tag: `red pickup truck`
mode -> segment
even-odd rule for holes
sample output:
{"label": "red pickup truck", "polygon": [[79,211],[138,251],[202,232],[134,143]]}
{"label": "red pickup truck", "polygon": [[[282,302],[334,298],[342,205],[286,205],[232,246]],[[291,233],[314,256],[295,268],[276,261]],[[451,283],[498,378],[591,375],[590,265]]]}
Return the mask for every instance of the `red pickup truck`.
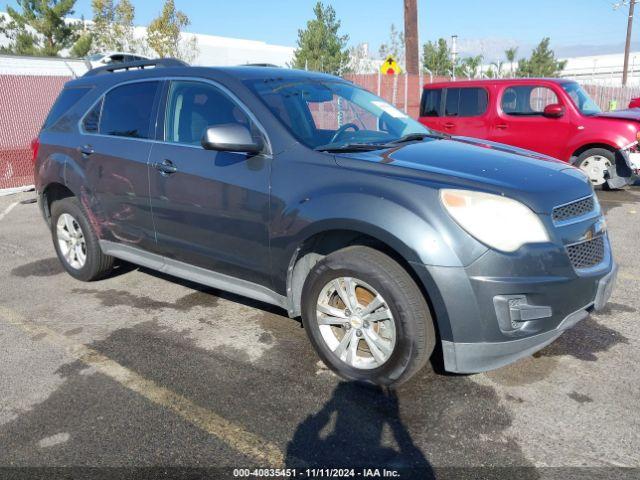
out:
{"label": "red pickup truck", "polygon": [[419,120],[430,128],[454,135],[480,138],[530,150],[551,156],[579,167],[588,175],[594,185],[601,185],[605,188],[620,188],[634,181],[640,167],[640,154],[638,148],[640,137],[640,110],[631,110],[603,113],[580,85],[573,81],[561,79],[500,79],[496,80],[475,80],[426,84],[422,95]]}

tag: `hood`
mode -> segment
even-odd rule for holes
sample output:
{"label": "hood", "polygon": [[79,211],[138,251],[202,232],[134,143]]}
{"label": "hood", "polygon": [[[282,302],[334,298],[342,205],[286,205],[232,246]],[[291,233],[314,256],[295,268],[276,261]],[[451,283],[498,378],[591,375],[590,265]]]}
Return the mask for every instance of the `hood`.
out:
{"label": "hood", "polygon": [[640,121],[640,108],[636,108],[632,109],[622,110],[617,111],[600,113],[592,116],[592,118],[619,119],[623,120]]}
{"label": "hood", "polygon": [[522,201],[538,213],[550,213],[554,207],[593,194],[593,189],[587,177],[579,170],[553,158],[497,143],[464,137],[454,137],[440,140],[427,140],[380,151],[341,154],[336,156],[337,163],[345,167],[358,168],[357,163],[366,162],[368,167],[379,172],[420,178],[436,183],[436,187],[450,188],[454,187],[475,189],[503,195]]}

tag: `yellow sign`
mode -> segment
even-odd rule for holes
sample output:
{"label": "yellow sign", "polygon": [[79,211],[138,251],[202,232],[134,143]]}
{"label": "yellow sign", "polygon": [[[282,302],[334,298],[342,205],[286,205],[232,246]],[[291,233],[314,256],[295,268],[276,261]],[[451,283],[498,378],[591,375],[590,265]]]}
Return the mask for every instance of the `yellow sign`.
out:
{"label": "yellow sign", "polygon": [[382,74],[391,75],[397,75],[402,73],[402,69],[397,63],[393,56],[389,55],[385,60],[383,64],[381,65],[380,70]]}

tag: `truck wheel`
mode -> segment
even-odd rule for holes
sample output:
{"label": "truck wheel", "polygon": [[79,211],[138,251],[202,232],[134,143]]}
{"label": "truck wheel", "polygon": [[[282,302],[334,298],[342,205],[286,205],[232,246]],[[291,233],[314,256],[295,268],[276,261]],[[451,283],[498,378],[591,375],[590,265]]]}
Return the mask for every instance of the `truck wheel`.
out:
{"label": "truck wheel", "polygon": [[347,379],[389,386],[403,383],[424,366],[433,351],[436,339],[434,327],[427,303],[421,291],[406,270],[388,256],[372,248],[361,246],[351,246],[330,254],[315,265],[304,284],[302,295],[302,315],[304,325],[311,342],[326,365],[338,374]]}
{"label": "truck wheel", "polygon": [[615,154],[608,150],[600,148],[594,148],[585,151],[576,160],[575,165],[583,171],[589,178],[594,187],[600,186],[606,191],[608,186],[605,177],[605,173],[615,167]]}
{"label": "truck wheel", "polygon": [[113,268],[114,258],[103,254],[100,248],[97,237],[92,229],[85,213],[77,199],[73,197],[69,197],[54,202],[51,207],[51,232],[57,255],[66,271],[75,278],[82,281],[92,281],[105,277]]}

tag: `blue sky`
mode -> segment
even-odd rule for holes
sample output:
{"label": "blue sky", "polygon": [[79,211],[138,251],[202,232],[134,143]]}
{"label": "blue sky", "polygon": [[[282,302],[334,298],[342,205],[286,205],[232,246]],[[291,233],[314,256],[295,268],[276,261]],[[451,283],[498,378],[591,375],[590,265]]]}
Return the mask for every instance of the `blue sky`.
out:
{"label": "blue sky", "polygon": [[[481,49],[489,58],[511,45],[520,45],[520,53],[525,53],[544,36],[550,36],[558,54],[574,55],[574,50],[587,54],[619,52],[622,47],[625,35],[627,13],[625,8],[613,11],[613,0],[418,0],[420,41],[432,40],[442,36],[448,38],[453,34],[458,34],[463,53],[478,53]],[[198,1],[176,0],[177,7],[186,12],[193,22],[188,31],[264,41],[271,43],[295,46],[298,28],[303,27],[312,14],[314,0],[220,0]],[[403,22],[403,0],[327,0],[335,9],[342,22],[342,31],[349,34],[351,45],[367,41],[374,52],[388,37],[390,23],[401,26]],[[161,2],[157,0],[132,0],[137,12],[136,24],[147,24],[160,10]],[[91,0],[77,0],[76,15],[91,18]],[[640,25],[637,25],[633,37],[640,40]]]}

